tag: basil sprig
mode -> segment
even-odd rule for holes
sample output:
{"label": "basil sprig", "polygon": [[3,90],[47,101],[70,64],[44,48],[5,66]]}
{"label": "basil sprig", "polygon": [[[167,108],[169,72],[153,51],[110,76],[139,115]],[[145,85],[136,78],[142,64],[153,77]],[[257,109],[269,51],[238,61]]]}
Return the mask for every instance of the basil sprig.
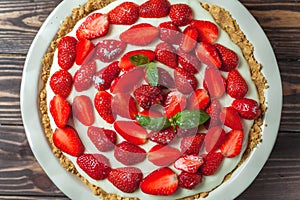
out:
{"label": "basil sprig", "polygon": [[209,118],[209,115],[205,112],[201,110],[185,110],[181,112],[179,112],[174,116],[171,119],[174,125],[176,125],[183,129],[189,129],[194,128],[205,123]]}
{"label": "basil sprig", "polygon": [[149,130],[157,131],[166,129],[167,128],[171,126],[171,124],[167,117],[150,117],[141,115],[137,115],[139,116],[136,116],[136,120],[138,121],[140,125]]}

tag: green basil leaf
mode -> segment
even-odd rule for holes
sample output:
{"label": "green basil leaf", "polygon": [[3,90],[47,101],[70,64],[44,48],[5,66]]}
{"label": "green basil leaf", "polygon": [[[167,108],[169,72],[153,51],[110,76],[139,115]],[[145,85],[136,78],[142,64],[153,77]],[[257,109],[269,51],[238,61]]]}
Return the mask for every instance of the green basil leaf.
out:
{"label": "green basil leaf", "polygon": [[153,62],[151,62],[147,64],[146,75],[150,85],[153,86],[157,86],[158,84],[159,75],[158,74],[158,70],[155,63]]}
{"label": "green basil leaf", "polygon": [[205,112],[201,110],[184,110],[184,111],[177,113],[172,119],[175,123],[177,125],[181,128],[185,129],[189,129],[194,128],[205,123],[209,118],[209,115]]}
{"label": "green basil leaf", "polygon": [[157,131],[166,129],[167,128],[171,125],[169,121],[166,117],[156,117],[154,118],[146,116],[141,115],[137,115],[139,116],[136,116],[136,120],[138,121],[140,125],[149,130]]}
{"label": "green basil leaf", "polygon": [[137,55],[130,56],[129,59],[133,65],[138,66],[144,65],[150,62],[148,57],[141,54],[135,54]]}

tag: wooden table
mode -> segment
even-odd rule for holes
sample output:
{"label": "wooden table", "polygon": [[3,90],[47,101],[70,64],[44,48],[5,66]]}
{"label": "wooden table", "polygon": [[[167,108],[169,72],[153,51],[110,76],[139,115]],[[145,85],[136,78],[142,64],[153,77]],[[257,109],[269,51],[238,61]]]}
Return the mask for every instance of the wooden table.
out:
{"label": "wooden table", "polygon": [[[21,118],[19,94],[23,68],[27,52],[35,35],[50,12],[59,4],[62,0],[0,0],[0,7],[0,199],[68,199],[50,180],[41,168],[32,153],[27,141]],[[238,199],[285,199],[300,199],[300,91],[300,2],[293,0],[241,0],[262,26],[271,42],[278,60],[283,86],[284,101],[280,127],[277,141],[270,157],[266,164],[251,186],[246,191],[240,195]]]}

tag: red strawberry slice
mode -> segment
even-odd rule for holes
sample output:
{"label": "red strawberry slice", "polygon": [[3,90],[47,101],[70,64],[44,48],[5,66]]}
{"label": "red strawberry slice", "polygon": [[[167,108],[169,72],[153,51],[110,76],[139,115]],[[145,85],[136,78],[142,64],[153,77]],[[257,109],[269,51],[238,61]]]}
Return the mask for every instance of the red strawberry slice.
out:
{"label": "red strawberry slice", "polygon": [[61,128],[65,127],[68,121],[71,110],[71,108],[68,102],[63,98],[59,95],[55,95],[51,101],[50,100],[50,104],[49,109],[52,116],[57,127]]}
{"label": "red strawberry slice", "polygon": [[184,155],[175,161],[174,166],[176,169],[184,171],[190,173],[196,173],[200,167],[204,162],[203,158],[201,156],[195,155]]}
{"label": "red strawberry slice", "polygon": [[109,173],[111,170],[110,163],[109,161],[104,155],[100,154],[84,154],[77,158],[76,162],[81,169],[92,178],[96,180],[102,180],[108,177]]}
{"label": "red strawberry slice", "polygon": [[139,16],[139,6],[136,4],[132,2],[125,2],[116,7],[108,13],[108,20],[110,24],[116,24],[129,25],[133,24],[138,20]]}
{"label": "red strawberry slice", "polygon": [[175,25],[180,26],[184,26],[189,24],[193,18],[193,13],[191,7],[186,4],[181,4],[182,3],[178,4],[174,4],[171,6],[169,16],[171,20]]}
{"label": "red strawberry slice", "polygon": [[178,59],[178,61],[182,68],[187,72],[191,74],[195,74],[198,73],[201,67],[201,64],[198,59],[194,54],[187,53],[181,49],[179,49],[181,48],[177,49]]}
{"label": "red strawberry slice", "polygon": [[248,86],[246,82],[239,72],[235,69],[233,70],[232,70],[228,73],[227,82],[227,92],[231,97],[236,99],[240,99],[244,98],[248,91]]}
{"label": "red strawberry slice", "polygon": [[66,37],[61,38],[58,44],[58,63],[61,68],[66,70],[70,69],[73,65],[75,61],[76,57],[76,49],[77,41],[74,37],[68,36],[64,36]]}
{"label": "red strawberry slice", "polygon": [[134,167],[122,167],[118,168],[112,169],[108,176],[108,180],[116,187],[120,190],[126,193],[132,193],[137,189],[138,189],[140,182],[142,181],[143,175],[142,171],[138,168]]}
{"label": "red strawberry slice", "polygon": [[149,0],[140,5],[139,9],[139,13],[140,17],[147,18],[158,18],[165,17],[169,14],[170,8],[170,4],[168,0]]}
{"label": "red strawberry slice", "polygon": [[[160,87],[162,89],[168,89],[175,88],[175,83],[173,78],[168,71],[163,68],[159,67],[157,67],[158,71],[158,87]],[[145,81],[149,84],[150,84],[147,76],[145,76]]]}
{"label": "red strawberry slice", "polygon": [[93,78],[94,82],[94,85],[96,89],[101,91],[109,89],[111,85],[112,81],[118,77],[120,72],[119,63],[120,62],[116,61],[112,63],[98,71]]}
{"label": "red strawberry slice", "polygon": [[178,181],[176,173],[169,168],[168,167],[164,167],[156,170],[151,173],[143,179],[140,185],[141,190],[145,193],[148,194],[154,195],[167,196],[171,195],[177,190],[178,186]]}
{"label": "red strawberry slice", "polygon": [[196,45],[198,36],[198,31],[195,27],[189,26],[184,29],[182,38],[179,46],[183,51],[188,52],[192,51]]}
{"label": "red strawberry slice", "polygon": [[58,71],[57,71],[51,76],[50,81],[50,86],[52,90],[55,94],[60,95],[61,97],[66,99],[69,95],[72,89],[73,83],[72,75],[66,70],[60,70]]}
{"label": "red strawberry slice", "polygon": [[209,94],[212,99],[219,98],[223,96],[226,90],[226,81],[224,77],[223,77],[218,69],[213,67],[207,67],[205,71],[204,79],[203,84],[205,89],[206,88],[208,90]]}
{"label": "red strawberry slice", "polygon": [[190,24],[190,25],[196,27],[199,33],[198,40],[199,41],[205,42],[209,43],[212,43],[216,41],[219,35],[218,27],[213,23],[209,21],[197,20],[192,20],[192,21]]}
{"label": "red strawberry slice", "polygon": [[110,124],[114,123],[116,117],[115,116],[112,112],[112,106],[111,108],[112,100],[112,95],[105,91],[98,91],[95,96],[94,101],[94,105],[98,113],[102,118],[104,120],[108,123]]}
{"label": "red strawberry slice", "polygon": [[216,126],[216,127],[209,128],[206,134],[204,142],[205,142],[205,149],[209,154],[209,152],[217,150],[222,143],[225,137],[225,131],[220,127]]}
{"label": "red strawberry slice", "polygon": [[122,117],[130,119],[135,119],[135,117],[138,113],[138,110],[137,105],[134,99],[130,94],[126,93],[117,93],[117,94],[113,96],[112,103],[112,112]]}
{"label": "red strawberry slice", "polygon": [[97,67],[95,61],[93,61],[87,64],[85,63],[75,72],[74,77],[74,86],[76,91],[79,92],[84,91],[90,88],[93,84],[93,78],[96,72]]}
{"label": "red strawberry slice", "polygon": [[146,129],[145,129],[134,122],[132,121],[117,121],[114,123],[114,127],[115,129],[124,139],[133,144],[139,145],[143,144],[147,142],[147,133]]}
{"label": "red strawberry slice", "polygon": [[177,125],[176,130],[177,136],[181,138],[185,137],[190,136],[196,135],[198,131],[198,127],[193,128],[189,129],[185,129],[181,128],[178,126]]}
{"label": "red strawberry slice", "polygon": [[220,119],[223,124],[231,128],[232,129],[237,130],[241,130],[243,129],[243,125],[241,119],[241,118],[236,110],[232,107],[224,107],[221,112],[220,115]]}
{"label": "red strawberry slice", "polygon": [[239,59],[237,54],[232,50],[220,44],[214,44],[214,45],[219,53],[220,57],[222,61],[222,65],[220,69],[220,70],[228,72],[237,67],[239,63]]}
{"label": "red strawberry slice", "polygon": [[169,146],[159,145],[155,145],[149,150],[148,155],[148,160],[157,166],[167,166],[174,162],[175,160],[179,158],[181,154],[179,150],[175,148]]}
{"label": "red strawberry slice", "polygon": [[213,127],[221,125],[220,119],[221,105],[219,101],[217,100],[212,100],[211,104],[209,106],[205,111],[206,111],[206,113],[210,115],[210,119],[207,121],[206,125],[207,129]]}
{"label": "red strawberry slice", "polygon": [[125,50],[127,46],[127,44],[121,41],[113,39],[108,39],[106,40],[102,40],[96,44],[95,51],[96,51],[95,53],[96,59],[98,59],[103,62],[107,63],[112,61],[119,57]]}
{"label": "red strawberry slice", "polygon": [[120,64],[119,63],[120,68],[124,71],[128,71],[136,67],[131,61],[130,58],[131,56],[140,55],[146,56],[149,60],[149,62],[154,60],[155,59],[155,55],[154,51],[150,50],[146,50],[143,49],[139,50],[135,50],[128,52],[124,55],[121,57]]}
{"label": "red strawberry slice", "polygon": [[158,26],[160,33],[160,38],[161,40],[166,42],[170,44],[174,44],[179,45],[179,44],[181,40],[182,34],[180,28],[171,22],[163,22]]}
{"label": "red strawberry slice", "polygon": [[86,18],[86,19],[79,27],[76,32],[76,35],[78,39],[82,39],[83,38],[88,39],[92,39],[96,38],[101,37],[107,34],[109,29],[109,23],[107,15],[106,15],[99,13],[94,13],[90,15]]}
{"label": "red strawberry slice", "polygon": [[197,57],[199,60],[200,61],[209,66],[214,67],[221,68],[222,62],[220,57],[217,51],[216,47],[209,43],[205,42],[199,42],[196,47],[195,49],[195,53]]}
{"label": "red strawberry slice", "polygon": [[246,119],[253,120],[259,117],[261,113],[258,103],[255,100],[247,98],[242,98],[244,99],[237,99],[232,102],[232,107],[234,107],[238,112],[242,118]]}
{"label": "red strawberry slice", "polygon": [[88,96],[84,95],[79,95],[81,96],[77,96],[73,99],[72,108],[73,116],[79,120],[83,125],[89,126],[93,124],[95,119],[94,117],[93,106],[91,99]]}
{"label": "red strawberry slice", "polygon": [[243,130],[231,130],[228,134],[227,132],[225,139],[223,143],[220,147],[220,149],[222,153],[225,157],[231,158],[236,156],[240,154],[242,147],[243,140],[244,136]]}
{"label": "red strawberry slice", "polygon": [[164,42],[157,44],[155,51],[156,56],[156,60],[172,68],[176,68],[178,65],[178,59],[177,54],[175,48],[171,45],[165,42]]}
{"label": "red strawberry slice", "polygon": [[163,130],[157,131],[151,131],[148,135],[149,140],[150,140],[157,143],[162,145],[166,145],[170,143],[175,139],[176,135],[176,134],[173,127],[171,125],[170,127]]}
{"label": "red strawberry slice", "polygon": [[67,126],[63,128],[57,128],[53,134],[52,138],[53,140],[54,145],[60,150],[72,156],[76,156],[77,157],[83,154],[85,149],[83,144],[77,132],[74,128],[70,126]]}
{"label": "red strawberry slice", "polygon": [[114,149],[115,145],[117,141],[117,136],[115,131],[107,129],[97,127],[93,126],[90,126],[88,129],[87,134],[90,139],[97,149],[102,152],[106,152],[111,150]]}
{"label": "red strawberry slice", "polygon": [[117,160],[123,164],[126,165],[133,165],[142,162],[146,157],[146,152],[144,149],[137,145],[130,143],[126,141],[124,141],[116,145],[114,152],[114,155],[116,159]]}
{"label": "red strawberry slice", "polygon": [[154,109],[149,109],[151,110],[144,110],[138,113],[138,115],[143,116],[155,118],[156,117],[163,117],[162,113]]}
{"label": "red strawberry slice", "polygon": [[191,110],[203,110],[208,106],[210,102],[210,98],[207,91],[204,89],[196,89],[191,95],[188,100],[188,109]]}
{"label": "red strawberry slice", "polygon": [[205,134],[199,133],[200,134],[193,135],[186,137],[181,140],[180,148],[182,153],[186,155],[198,155],[203,144],[205,136]]}
{"label": "red strawberry slice", "polygon": [[133,94],[136,99],[136,100],[140,107],[141,107],[144,109],[149,110],[151,107],[152,106],[156,104],[160,104],[162,102],[163,98],[161,89],[155,86],[145,85],[141,85],[141,86],[136,89],[135,89]]}
{"label": "red strawberry slice", "polygon": [[88,63],[93,56],[94,49],[95,47],[93,43],[91,41],[84,38],[78,41],[76,48],[76,60],[75,60],[77,65],[80,65],[84,63]]}
{"label": "red strawberry slice", "polygon": [[188,173],[183,171],[178,175],[178,179],[179,185],[180,187],[191,190],[195,188],[198,184],[202,182],[202,179],[203,177],[201,173]]}
{"label": "red strawberry slice", "polygon": [[176,90],[172,91],[171,91],[168,93],[164,102],[165,114],[166,117],[169,118],[176,115],[179,112],[183,111],[185,108],[187,104],[187,101],[185,95],[184,95],[180,92]]}
{"label": "red strawberry slice", "polygon": [[180,92],[184,94],[188,94],[194,91],[198,86],[198,81],[195,76],[191,74],[180,68],[176,68],[174,71],[174,74],[175,84],[177,88]]}
{"label": "red strawberry slice", "polygon": [[141,46],[145,46],[149,44],[155,39],[157,38],[159,34],[159,30],[155,27],[150,24],[146,23],[142,23],[140,24],[134,25],[127,30],[120,34],[120,40],[123,42],[134,45]]}
{"label": "red strawberry slice", "polygon": [[200,167],[199,171],[205,176],[209,176],[215,174],[220,167],[224,158],[224,157],[221,152],[215,152],[213,151],[209,153],[204,157],[204,164]]}

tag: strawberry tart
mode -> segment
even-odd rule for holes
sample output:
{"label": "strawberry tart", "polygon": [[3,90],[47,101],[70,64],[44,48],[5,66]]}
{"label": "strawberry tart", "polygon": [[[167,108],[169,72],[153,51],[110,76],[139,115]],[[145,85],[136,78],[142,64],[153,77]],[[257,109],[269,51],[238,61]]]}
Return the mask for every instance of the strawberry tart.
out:
{"label": "strawberry tart", "polygon": [[265,110],[264,91],[267,86],[259,64],[253,56],[253,48],[229,12],[218,6],[203,4],[197,0],[156,0],[120,1],[101,0],[89,1],[79,8],[74,9],[71,17],[66,18],[44,57],[42,75],[44,86],[40,94],[40,108],[45,134],[49,141],[54,153],[59,159],[62,166],[72,173],[80,177],[83,182],[91,187],[94,193],[104,199],[138,198],[143,199],[197,199],[206,196],[229,178],[232,172],[242,163],[261,140],[261,127]]}

